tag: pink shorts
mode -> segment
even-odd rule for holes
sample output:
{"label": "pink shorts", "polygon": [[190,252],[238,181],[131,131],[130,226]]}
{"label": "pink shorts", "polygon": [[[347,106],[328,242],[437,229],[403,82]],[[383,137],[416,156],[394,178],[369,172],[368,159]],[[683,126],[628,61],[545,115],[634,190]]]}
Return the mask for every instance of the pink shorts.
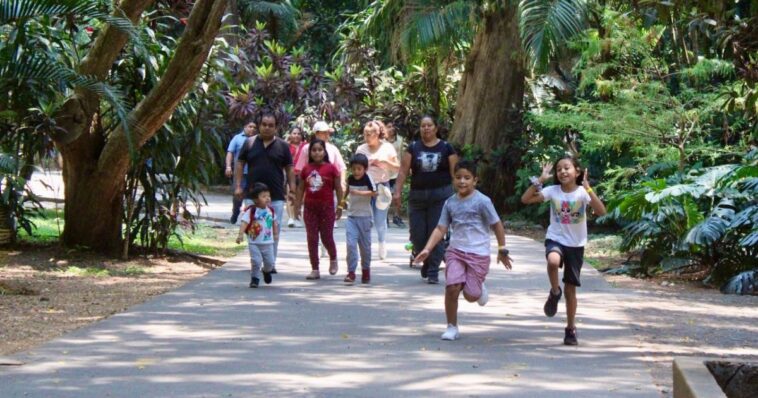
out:
{"label": "pink shorts", "polygon": [[466,253],[455,249],[447,249],[445,256],[446,271],[445,269],[446,286],[464,283],[463,291],[469,296],[478,298],[481,294],[481,288],[489,271],[490,257],[470,253]]}

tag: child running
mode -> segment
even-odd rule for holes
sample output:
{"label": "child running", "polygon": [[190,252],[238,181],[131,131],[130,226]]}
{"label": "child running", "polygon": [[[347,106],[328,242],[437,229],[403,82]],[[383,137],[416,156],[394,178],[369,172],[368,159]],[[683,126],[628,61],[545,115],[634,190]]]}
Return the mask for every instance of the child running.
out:
{"label": "child running", "polygon": [[240,244],[245,234],[247,236],[251,265],[251,272],[250,289],[259,287],[261,270],[266,284],[270,284],[272,280],[272,271],[275,265],[274,243],[278,238],[279,226],[276,220],[274,210],[270,205],[271,199],[269,188],[264,183],[255,183],[248,197],[253,201],[253,205],[246,207],[242,213],[239,233],[235,243]]}
{"label": "child running", "polygon": [[370,283],[371,239],[371,230],[373,222],[373,216],[371,202],[371,198],[377,195],[376,186],[366,171],[369,165],[369,161],[366,155],[358,153],[354,155],[350,160],[349,164],[352,174],[347,180],[348,190],[340,205],[341,208],[349,196],[350,200],[347,215],[346,231],[348,274],[344,279],[345,283],[351,284],[355,282],[356,277],[355,273],[358,262],[358,251],[360,251],[361,267],[361,283]]}
{"label": "child running", "polygon": [[445,310],[447,321],[447,329],[441,336],[441,340],[456,340],[460,337],[457,320],[458,300],[462,290],[465,299],[470,302],[476,302],[482,307],[488,302],[488,293],[484,283],[490,265],[490,228],[495,232],[499,247],[497,259],[509,271],[512,267],[512,261],[505,246],[505,231],[491,200],[475,188],[478,181],[476,174],[476,165],[472,161],[464,160],[455,165],[453,182],[457,192],[445,202],[437,226],[431,235],[423,250],[415,257],[414,262],[418,264],[424,261],[451,227],[452,232],[445,256],[446,270]]}
{"label": "child running", "polygon": [[340,180],[340,173],[336,166],[329,162],[325,141],[318,139],[313,139],[310,144],[308,150],[308,163],[302,170],[300,175],[302,183],[298,186],[295,210],[295,216],[299,219],[301,204],[304,208],[303,219],[305,223],[309,256],[312,270],[305,278],[310,280],[320,279],[319,262],[319,235],[329,255],[330,260],[329,273],[334,276],[338,270],[337,254],[333,234],[335,220],[341,218],[342,206],[338,207],[335,213],[334,196],[335,191],[338,198],[343,198],[343,192]]}
{"label": "child running", "polygon": [[[545,243],[548,275],[551,287],[548,298],[544,306],[545,316],[552,317],[557,313],[557,306],[563,292],[558,279],[559,268],[564,268],[563,280],[566,298],[567,324],[565,330],[564,345],[578,345],[575,321],[577,306],[576,288],[581,286],[580,273],[583,263],[584,247],[587,241],[586,207],[588,203],[597,215],[604,215],[606,211],[605,206],[590,187],[587,170],[582,171],[578,161],[573,156],[567,155],[558,160],[554,165],[544,164],[540,178],[531,177],[532,184],[522,196],[522,204],[533,204],[550,201],[550,224],[547,231]],[[554,184],[542,189],[542,184],[549,180],[553,169],[555,169]]]}

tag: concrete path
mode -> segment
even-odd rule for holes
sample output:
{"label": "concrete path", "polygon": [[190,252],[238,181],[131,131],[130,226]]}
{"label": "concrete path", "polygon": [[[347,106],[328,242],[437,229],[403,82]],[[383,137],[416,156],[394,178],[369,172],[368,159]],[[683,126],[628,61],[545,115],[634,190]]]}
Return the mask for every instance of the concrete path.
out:
{"label": "concrete path", "polygon": [[[309,269],[303,229],[285,229],[274,284],[248,289],[249,261],[245,252],[204,277],[176,290],[9,359],[25,363],[21,366],[0,366],[0,397],[222,397],[245,396],[323,397],[415,397],[438,396],[499,397],[659,397],[645,362],[649,359],[632,333],[623,302],[645,300],[630,291],[610,287],[591,266],[583,269],[583,285],[579,293],[579,347],[562,346],[565,312],[563,300],[556,318],[548,319],[541,313],[547,290],[543,245],[530,239],[508,236],[508,244],[515,262],[514,271],[506,272],[501,265],[493,265],[487,282],[491,300],[485,308],[462,300],[458,311],[462,339],[453,343],[438,340],[445,327],[442,285],[423,284],[417,269],[408,268],[408,253],[402,249],[407,240],[407,229],[389,229],[389,258],[385,261],[374,260],[371,285],[345,286],[342,282],[346,267],[343,260],[338,276],[330,276],[322,265],[322,280],[314,282],[303,280]],[[228,220],[231,200],[228,195],[210,195],[202,217]],[[62,195],[57,174],[38,176],[36,192],[46,189],[38,179],[45,178],[55,196]],[[344,260],[344,229],[335,230],[339,254]]]}
{"label": "concrete path", "polygon": [[[579,347],[563,347],[564,307],[554,319],[545,318],[541,310],[547,290],[541,245],[529,239],[514,237],[508,239],[515,262],[514,271],[507,272],[499,265],[493,268],[488,279],[490,302],[486,307],[460,302],[461,341],[445,342],[438,339],[444,328],[443,285],[423,285],[417,270],[408,268],[404,230],[391,229],[389,261],[374,261],[372,285],[345,286],[341,281],[345,267],[343,262],[339,275],[312,282],[303,279],[309,267],[304,250],[304,230],[285,230],[275,283],[249,290],[248,257],[240,255],[223,267],[179,289],[15,357],[26,364],[15,367],[0,367],[0,397],[218,397],[241,396],[359,397],[487,396],[496,397],[658,397],[619,300],[619,289],[611,289],[591,267],[584,272],[579,307]],[[336,236],[344,243],[344,229],[337,229]],[[626,292],[622,299],[643,299]]]}

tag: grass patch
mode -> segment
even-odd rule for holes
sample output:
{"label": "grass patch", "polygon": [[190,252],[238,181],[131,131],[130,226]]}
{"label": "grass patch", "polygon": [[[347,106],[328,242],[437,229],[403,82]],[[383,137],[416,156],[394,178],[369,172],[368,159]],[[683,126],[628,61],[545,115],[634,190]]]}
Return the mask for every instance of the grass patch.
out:
{"label": "grass patch", "polygon": [[22,242],[46,244],[53,243],[58,241],[63,230],[64,221],[62,209],[43,209],[40,214],[36,214],[30,218],[33,224],[32,235],[29,235],[22,227],[18,232],[17,239]]}
{"label": "grass patch", "polygon": [[600,271],[605,271],[609,269],[618,267],[620,263],[624,261],[623,253],[620,252],[619,247],[622,240],[620,236],[613,234],[590,234],[585,249],[585,262]]}
{"label": "grass patch", "polygon": [[111,272],[107,269],[100,268],[94,267],[86,267],[68,266],[64,271],[66,274],[75,276],[88,277],[107,277],[111,276]]}
{"label": "grass patch", "polygon": [[193,234],[191,231],[180,231],[181,241],[176,237],[172,235],[168,245],[170,249],[186,251],[192,253],[211,256],[222,257],[233,257],[246,247],[235,243],[237,228],[232,226],[220,228],[216,228],[207,224],[198,224]]}
{"label": "grass patch", "polygon": [[[237,245],[234,241],[236,237],[236,227],[215,228],[210,225],[200,222],[196,227],[195,232],[180,229],[176,230],[181,237],[181,242],[176,236],[172,236],[167,247],[171,249],[178,250],[196,254],[219,257],[232,257],[244,249],[244,245]],[[58,242],[64,226],[63,209],[44,209],[41,213],[30,218],[34,225],[31,236],[24,229],[18,231],[18,242],[37,244],[48,244]],[[146,270],[134,269],[119,272],[119,275],[128,276],[142,275]],[[72,271],[72,273],[83,272],[85,271]]]}

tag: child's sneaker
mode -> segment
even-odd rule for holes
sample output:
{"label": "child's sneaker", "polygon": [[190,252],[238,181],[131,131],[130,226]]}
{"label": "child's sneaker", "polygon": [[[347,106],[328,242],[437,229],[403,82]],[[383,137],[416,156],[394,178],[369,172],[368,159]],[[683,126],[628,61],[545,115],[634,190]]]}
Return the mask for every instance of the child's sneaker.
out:
{"label": "child's sneaker", "polygon": [[334,260],[330,260],[329,272],[331,276],[337,274],[338,270],[338,260],[336,259],[332,259]]}
{"label": "child's sneaker", "polygon": [[287,224],[289,228],[294,228],[295,226],[295,220],[291,218],[289,219]]}
{"label": "child's sneaker", "polygon": [[566,327],[565,330],[564,344],[567,345],[578,345],[577,334],[576,328],[570,328]]}
{"label": "child's sneaker", "polygon": [[264,281],[266,284],[270,284],[272,281],[272,272],[262,271]]}
{"label": "child's sneaker", "polygon": [[488,300],[488,292],[486,286],[482,283],[481,290],[481,294],[477,302],[480,306],[484,306],[487,304]]}
{"label": "child's sneaker", "polygon": [[356,278],[356,276],[354,272],[349,272],[343,281],[346,283],[350,283],[351,284],[355,282]]}
{"label": "child's sneaker", "polygon": [[368,269],[362,269],[362,273],[361,282],[365,284],[370,283],[370,270]]}
{"label": "child's sneaker", "polygon": [[557,307],[562,295],[562,289],[559,288],[558,294],[554,294],[551,289],[549,293],[549,296],[543,308],[545,315],[549,317],[553,317],[557,311]]}
{"label": "child's sneaker", "polygon": [[307,280],[315,280],[320,279],[320,272],[317,270],[312,270],[306,277]]}
{"label": "child's sneaker", "polygon": [[249,286],[251,288],[258,288],[259,286],[259,282],[260,282],[258,278],[254,277],[252,277]]}
{"label": "child's sneaker", "polygon": [[427,278],[427,283],[430,284],[439,284],[439,280],[438,277],[435,277],[431,276]]}
{"label": "child's sneaker", "polygon": [[443,340],[452,341],[456,340],[460,338],[460,334],[458,329],[456,325],[448,324],[446,331],[441,335],[441,339]]}

